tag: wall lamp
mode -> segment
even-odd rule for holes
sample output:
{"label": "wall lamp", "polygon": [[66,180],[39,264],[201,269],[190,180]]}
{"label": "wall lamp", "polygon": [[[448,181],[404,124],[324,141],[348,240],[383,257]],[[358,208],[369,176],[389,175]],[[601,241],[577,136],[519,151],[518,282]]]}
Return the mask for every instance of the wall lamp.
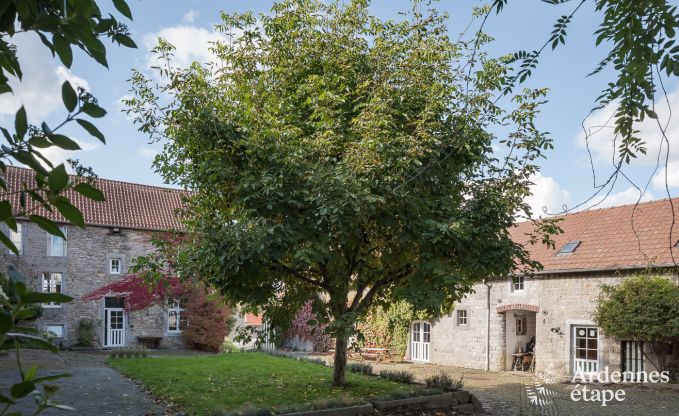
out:
{"label": "wall lamp", "polygon": [[556,328],[551,328],[550,331],[558,335],[564,335],[560,328],[561,327],[554,327]]}

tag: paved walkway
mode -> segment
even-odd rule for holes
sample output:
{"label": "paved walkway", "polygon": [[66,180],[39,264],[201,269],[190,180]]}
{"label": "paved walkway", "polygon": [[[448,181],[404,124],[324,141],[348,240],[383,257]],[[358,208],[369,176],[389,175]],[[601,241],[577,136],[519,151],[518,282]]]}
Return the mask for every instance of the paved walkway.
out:
{"label": "paved walkway", "polygon": [[[62,352],[58,355],[38,350],[22,350],[22,361],[26,370],[35,363],[39,368],[39,376],[67,372],[73,376],[50,383],[60,387],[55,398],[56,402],[76,408],[76,413],[53,409],[40,413],[47,416],[60,415],[89,415],[146,416],[167,414],[165,405],[156,402],[137,385],[104,364],[106,353],[88,352]],[[4,393],[8,386],[20,379],[16,366],[14,353],[0,356],[0,387]],[[31,397],[22,400],[18,409],[25,414],[31,414],[36,407]],[[178,352],[170,353],[162,352],[152,355],[193,355],[197,352]]]}
{"label": "paved walkway", "polygon": [[403,370],[412,372],[420,382],[428,376],[442,371],[457,379],[463,377],[465,388],[475,395],[482,403],[489,415],[544,415],[567,416],[605,416],[609,415],[652,416],[679,416],[679,386],[651,387],[635,385],[625,385],[589,386],[589,388],[625,390],[625,400],[621,402],[609,402],[605,407],[593,402],[573,402],[570,395],[575,385],[536,378],[526,373],[494,373],[441,365],[401,363],[399,364],[375,364],[373,370],[377,373],[382,370]]}

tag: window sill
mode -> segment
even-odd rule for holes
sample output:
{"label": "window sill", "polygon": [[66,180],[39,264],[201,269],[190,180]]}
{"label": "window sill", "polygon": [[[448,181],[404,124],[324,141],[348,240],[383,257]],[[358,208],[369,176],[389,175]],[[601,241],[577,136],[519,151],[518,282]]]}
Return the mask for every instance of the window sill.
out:
{"label": "window sill", "polygon": [[42,307],[42,308],[47,309],[62,309],[62,305],[47,305],[43,304]]}

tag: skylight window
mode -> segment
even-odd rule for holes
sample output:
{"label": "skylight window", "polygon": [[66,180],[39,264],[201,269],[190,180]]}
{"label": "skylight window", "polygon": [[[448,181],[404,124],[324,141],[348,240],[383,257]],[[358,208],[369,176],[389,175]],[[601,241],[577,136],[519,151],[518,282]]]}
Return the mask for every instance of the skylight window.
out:
{"label": "skylight window", "polygon": [[577,248],[580,245],[581,241],[577,240],[576,241],[572,241],[565,244],[557,253],[557,255],[573,253]]}

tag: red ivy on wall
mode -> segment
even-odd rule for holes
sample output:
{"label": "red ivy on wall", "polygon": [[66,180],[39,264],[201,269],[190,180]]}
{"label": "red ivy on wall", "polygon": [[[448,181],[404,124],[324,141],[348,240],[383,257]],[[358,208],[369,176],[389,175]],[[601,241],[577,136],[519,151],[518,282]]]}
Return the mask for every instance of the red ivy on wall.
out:
{"label": "red ivy on wall", "polygon": [[124,307],[127,312],[138,311],[157,303],[162,303],[168,298],[172,298],[182,296],[187,289],[177,277],[166,277],[152,284],[135,274],[130,274],[121,279],[99,288],[83,296],[81,301],[91,301],[100,299],[105,297],[122,296],[126,297]]}

